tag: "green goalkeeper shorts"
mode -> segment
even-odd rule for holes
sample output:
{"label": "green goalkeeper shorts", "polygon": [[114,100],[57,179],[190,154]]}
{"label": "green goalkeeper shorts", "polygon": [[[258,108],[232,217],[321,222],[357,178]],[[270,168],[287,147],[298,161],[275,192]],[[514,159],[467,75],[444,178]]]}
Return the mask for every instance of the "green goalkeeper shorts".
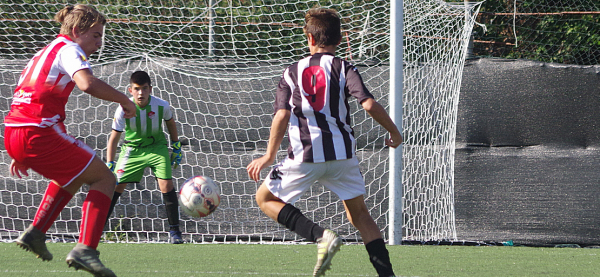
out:
{"label": "green goalkeeper shorts", "polygon": [[169,180],[172,179],[172,171],[169,150],[166,145],[153,145],[155,146],[140,147],[122,146],[118,161],[116,165],[115,172],[117,177],[118,183],[136,183],[140,182],[147,167],[151,168],[153,174],[156,178]]}

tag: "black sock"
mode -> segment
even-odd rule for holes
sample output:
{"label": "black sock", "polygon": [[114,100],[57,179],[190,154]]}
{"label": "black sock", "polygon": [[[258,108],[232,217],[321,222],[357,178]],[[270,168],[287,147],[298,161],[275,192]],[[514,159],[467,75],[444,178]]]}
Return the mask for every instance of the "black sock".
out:
{"label": "black sock", "polygon": [[107,225],[108,222],[111,217],[115,206],[119,198],[119,197],[123,194],[115,191],[113,194],[112,200],[111,203],[107,217],[105,221],[105,225]]}
{"label": "black sock", "polygon": [[312,221],[305,217],[299,209],[290,204],[286,204],[279,213],[277,221],[291,231],[292,231],[312,242],[316,242],[317,239],[322,237],[325,229],[321,227]]}
{"label": "black sock", "polygon": [[179,207],[177,195],[175,188],[172,190],[166,193],[162,193],[163,199],[165,206],[167,214],[168,222],[171,230],[179,231],[179,218],[178,205]]}
{"label": "black sock", "polygon": [[377,239],[372,241],[365,245],[370,258],[370,260],[380,277],[389,277],[395,275],[393,271],[391,261],[390,263],[389,253],[386,247],[385,243],[383,239]]}

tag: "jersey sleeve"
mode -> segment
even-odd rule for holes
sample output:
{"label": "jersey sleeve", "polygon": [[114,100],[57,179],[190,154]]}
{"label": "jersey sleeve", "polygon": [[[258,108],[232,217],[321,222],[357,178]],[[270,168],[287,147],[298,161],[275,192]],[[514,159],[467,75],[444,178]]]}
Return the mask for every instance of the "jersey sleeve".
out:
{"label": "jersey sleeve", "polygon": [[121,106],[119,105],[115,112],[115,113],[112,124],[112,129],[119,132],[123,132],[125,130],[126,124],[124,114],[124,112]]}
{"label": "jersey sleeve", "polygon": [[59,59],[59,63],[63,70],[72,78],[75,73],[80,70],[85,69],[90,69],[91,71],[91,66],[87,59],[86,55],[80,47],[74,46],[66,46],[61,52]]}
{"label": "jersey sleeve", "polygon": [[289,68],[285,70],[285,71],[277,87],[276,94],[276,98],[274,104],[274,113],[281,109],[291,110],[291,105],[289,104],[292,93],[292,87],[293,83],[289,74]]}
{"label": "jersey sleeve", "polygon": [[369,98],[375,98],[369,91],[366,87],[358,70],[355,66],[349,63],[345,62],[346,79],[346,87],[349,94],[357,99],[359,103]]}
{"label": "jersey sleeve", "polygon": [[167,103],[164,108],[163,111],[163,120],[167,121],[173,119],[173,112],[170,105]]}

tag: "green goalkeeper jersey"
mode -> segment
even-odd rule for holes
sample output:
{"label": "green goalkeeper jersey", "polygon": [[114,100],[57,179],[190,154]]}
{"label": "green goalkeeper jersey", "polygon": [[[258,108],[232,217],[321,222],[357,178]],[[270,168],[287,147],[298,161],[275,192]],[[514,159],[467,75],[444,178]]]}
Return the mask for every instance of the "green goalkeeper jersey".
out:
{"label": "green goalkeeper jersey", "polygon": [[125,131],[125,138],[124,146],[143,147],[162,144],[167,146],[167,141],[162,126],[164,120],[170,120],[173,116],[172,111],[168,102],[155,96],[150,96],[149,102],[145,107],[141,108],[136,104],[136,116],[128,119],[125,118],[123,110],[121,106],[117,107],[112,125],[112,129],[119,132]]}

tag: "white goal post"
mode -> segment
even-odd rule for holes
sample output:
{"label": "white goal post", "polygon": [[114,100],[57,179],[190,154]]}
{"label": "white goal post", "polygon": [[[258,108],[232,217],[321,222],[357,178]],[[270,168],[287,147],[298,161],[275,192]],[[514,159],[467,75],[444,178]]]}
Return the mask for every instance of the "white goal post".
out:
{"label": "white goal post", "polygon": [[[326,1],[304,0],[232,0],[186,1],[181,0],[119,1],[86,1],[108,17],[103,48],[91,57],[94,74],[125,93],[130,74],[136,70],[148,71],[153,81],[154,94],[170,102],[175,112],[181,139],[184,143],[182,164],[174,173],[174,182],[178,188],[186,179],[195,175],[209,175],[221,187],[221,206],[210,216],[196,220],[181,213],[181,229],[186,240],[196,242],[275,243],[298,242],[302,239],[270,219],[260,211],[253,197],[259,184],[249,179],[245,170],[247,163],[265,153],[271,120],[275,88],[285,67],[308,54],[302,29],[304,11],[316,5],[337,9],[342,17],[342,41],[336,54],[354,63],[358,68],[368,88],[402,126],[405,142],[401,150],[392,151],[383,146],[387,132],[369,117],[354,100],[350,101],[360,167],[367,184],[366,202],[385,239],[394,245],[406,240],[455,240],[453,197],[453,164],[457,106],[466,48],[479,4],[447,3],[440,0],[405,0],[402,6],[400,1],[378,0],[344,0]],[[47,0],[25,5],[0,3],[0,113],[7,114],[19,74],[33,54],[56,36],[60,27],[50,19],[64,6]],[[167,242],[168,224],[161,195],[151,171],[147,171],[142,181],[129,187],[121,197],[102,239],[106,242]],[[19,179],[9,176],[10,159],[3,147],[0,157],[0,241],[12,241],[31,223],[49,181],[30,171],[30,177]],[[116,104],[96,99],[76,89],[67,104],[67,131],[92,147],[105,160],[107,141]],[[328,190],[317,184],[295,204],[309,217],[340,234],[346,242],[361,242],[360,234],[347,220],[342,202]],[[82,203],[88,190],[85,186],[68,204],[48,233],[55,241],[75,241],[79,231]],[[278,159],[284,158],[287,145],[283,144]],[[403,13],[390,15],[392,10]]]}

